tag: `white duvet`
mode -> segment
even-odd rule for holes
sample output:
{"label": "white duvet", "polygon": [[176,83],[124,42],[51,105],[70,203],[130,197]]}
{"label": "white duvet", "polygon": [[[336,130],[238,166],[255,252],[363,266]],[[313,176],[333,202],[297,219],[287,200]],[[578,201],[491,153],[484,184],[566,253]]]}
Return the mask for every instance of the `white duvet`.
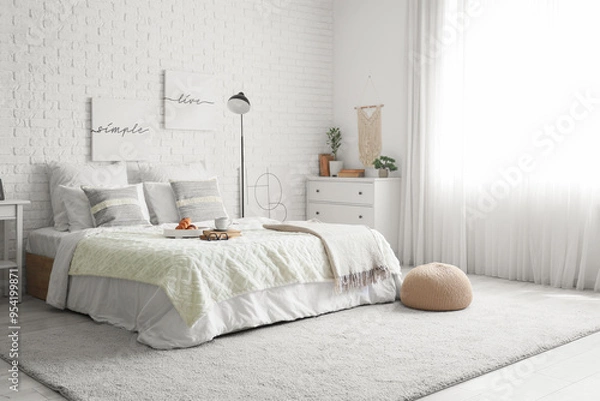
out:
{"label": "white duvet", "polygon": [[[262,228],[263,220],[246,219],[239,224],[243,237],[221,242],[207,242],[194,239],[166,239],[161,236],[163,227],[88,230],[66,236],[59,246],[51,278],[47,302],[59,308],[68,308],[91,315],[94,319],[107,322],[139,332],[138,340],[157,348],[185,347],[207,341],[220,334],[274,322],[316,315],[367,303],[390,302],[396,298],[397,290],[394,279],[343,294],[335,294],[332,274],[323,246],[318,238],[307,234],[276,233]],[[399,263],[380,233],[376,233],[388,265],[397,280],[400,276]]]}

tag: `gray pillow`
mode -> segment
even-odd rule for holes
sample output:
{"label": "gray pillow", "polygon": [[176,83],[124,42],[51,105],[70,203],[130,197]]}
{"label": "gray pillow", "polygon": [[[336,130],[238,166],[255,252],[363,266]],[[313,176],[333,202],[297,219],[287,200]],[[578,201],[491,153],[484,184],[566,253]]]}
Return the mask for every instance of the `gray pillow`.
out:
{"label": "gray pillow", "polygon": [[219,189],[217,179],[213,178],[208,180],[198,181],[171,181],[170,183],[175,195],[176,203],[179,212],[180,218],[189,217],[193,222],[197,222],[210,220],[227,215]]}
{"label": "gray pillow", "polygon": [[144,217],[137,187],[134,185],[118,188],[103,188],[83,186],[81,188],[89,200],[91,212],[94,219],[95,226],[98,227],[140,225],[150,225],[149,221]]}

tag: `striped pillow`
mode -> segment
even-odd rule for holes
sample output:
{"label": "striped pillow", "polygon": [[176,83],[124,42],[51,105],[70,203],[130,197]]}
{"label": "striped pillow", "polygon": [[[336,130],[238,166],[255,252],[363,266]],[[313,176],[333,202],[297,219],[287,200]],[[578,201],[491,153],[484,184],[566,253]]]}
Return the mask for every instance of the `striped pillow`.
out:
{"label": "striped pillow", "polygon": [[144,217],[137,187],[133,185],[119,188],[103,188],[83,186],[81,187],[89,201],[91,211],[94,221],[96,227],[139,225],[150,225],[149,221]]}
{"label": "striped pillow", "polygon": [[208,180],[200,181],[171,181],[171,186],[175,195],[176,203],[179,212],[180,218],[189,217],[193,222],[197,222],[211,220],[220,217],[227,217],[227,213],[225,209],[219,189],[217,179],[213,178]]}

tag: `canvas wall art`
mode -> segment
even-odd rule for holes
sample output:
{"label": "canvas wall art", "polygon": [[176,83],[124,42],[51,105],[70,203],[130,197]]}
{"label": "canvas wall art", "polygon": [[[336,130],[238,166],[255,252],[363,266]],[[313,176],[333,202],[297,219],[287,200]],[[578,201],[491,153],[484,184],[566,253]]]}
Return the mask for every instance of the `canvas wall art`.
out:
{"label": "canvas wall art", "polygon": [[205,74],[173,71],[165,71],[165,95],[164,99],[165,113],[165,128],[169,129],[190,130],[216,130],[216,125],[215,119],[216,105],[215,81],[214,76]]}
{"label": "canvas wall art", "polygon": [[122,100],[93,98],[92,103],[92,125],[91,129],[92,141],[92,161],[127,161],[146,160],[155,125],[155,114],[152,110],[150,102],[135,100]]}

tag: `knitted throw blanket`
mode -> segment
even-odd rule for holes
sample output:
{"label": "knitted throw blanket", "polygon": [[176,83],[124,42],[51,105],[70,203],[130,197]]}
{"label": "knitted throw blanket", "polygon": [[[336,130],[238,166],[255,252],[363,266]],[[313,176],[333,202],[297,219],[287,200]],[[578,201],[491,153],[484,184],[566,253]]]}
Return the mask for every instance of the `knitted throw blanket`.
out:
{"label": "knitted throw blanket", "polygon": [[346,291],[352,288],[359,288],[390,277],[389,267],[384,264],[384,255],[370,228],[359,225],[352,225],[323,223],[316,220],[309,221],[296,221],[283,224],[263,225],[268,229],[287,232],[309,233],[321,239],[329,259],[338,292]]}

